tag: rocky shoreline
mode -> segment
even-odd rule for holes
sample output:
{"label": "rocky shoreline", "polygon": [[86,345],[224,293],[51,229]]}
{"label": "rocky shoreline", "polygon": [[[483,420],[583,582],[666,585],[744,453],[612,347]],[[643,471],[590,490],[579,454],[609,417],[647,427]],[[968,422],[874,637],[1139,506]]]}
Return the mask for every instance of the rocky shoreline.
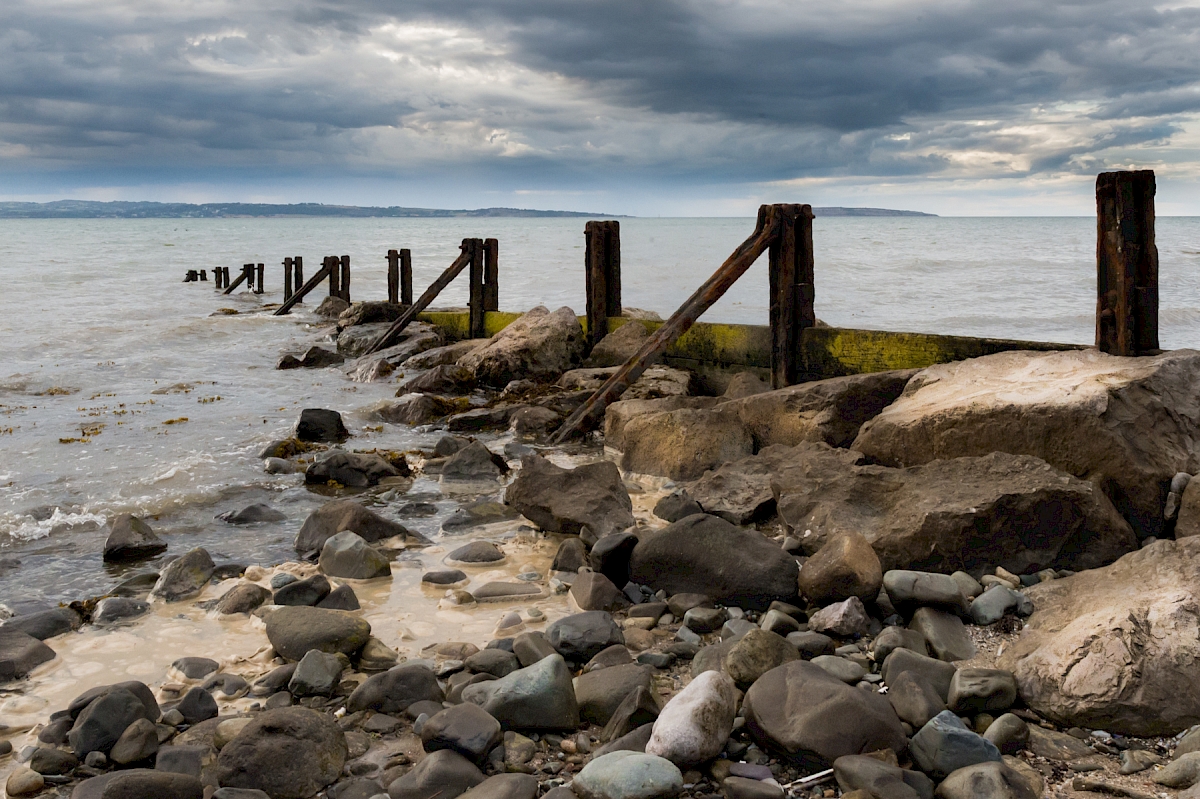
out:
{"label": "rocky shoreline", "polygon": [[[0,627],[0,686],[8,719],[0,717],[0,770],[8,796],[329,799],[784,797],[1011,799],[1044,796],[1200,797],[1200,602],[1200,481],[1193,482],[1200,429],[1200,352],[1178,351],[1151,358],[1115,358],[1095,352],[1007,353],[922,370],[848,376],[773,391],[749,372],[716,386],[680,368],[654,367],[607,411],[602,430],[565,450],[544,447],[545,438],[642,342],[645,327],[625,324],[589,352],[572,311],[535,308],[488,341],[450,342],[420,323],[385,352],[361,355],[400,307],[329,299],[322,307],[334,345],[281,356],[279,368],[336,369],[353,381],[396,381],[398,398],[369,409],[377,421],[443,431],[430,449],[406,452],[358,450],[338,410],[305,409],[292,435],[260,452],[265,472],[329,497],[295,532],[293,562],[229,565],[198,547],[100,597],[8,617]],[[168,547],[145,520],[126,514],[110,520],[104,560],[125,565],[161,555]],[[435,541],[403,523],[427,511],[405,495],[418,474],[460,502]],[[112,643],[155,648],[154,667],[108,672],[98,661]],[[257,503],[222,516],[221,522],[247,528],[279,518],[275,508]],[[51,686],[69,672],[69,695]]]}

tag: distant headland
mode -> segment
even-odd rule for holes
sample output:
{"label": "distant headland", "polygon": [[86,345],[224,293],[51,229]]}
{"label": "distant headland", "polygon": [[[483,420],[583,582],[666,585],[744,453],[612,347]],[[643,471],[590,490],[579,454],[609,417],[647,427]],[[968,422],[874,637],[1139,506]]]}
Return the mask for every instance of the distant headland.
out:
{"label": "distant headland", "polygon": [[[471,218],[494,217],[539,218],[621,218],[622,215],[584,212],[496,207],[476,209],[435,209],[393,206],[387,207],[367,207],[310,203],[288,204],[236,203],[209,203],[199,204],[150,202],[61,200],[47,203],[21,202],[0,202],[0,219],[101,218],[272,218],[305,217],[352,218]],[[937,215],[913,211],[872,208],[818,207],[813,209],[817,217],[854,216],[879,217],[932,217]]]}

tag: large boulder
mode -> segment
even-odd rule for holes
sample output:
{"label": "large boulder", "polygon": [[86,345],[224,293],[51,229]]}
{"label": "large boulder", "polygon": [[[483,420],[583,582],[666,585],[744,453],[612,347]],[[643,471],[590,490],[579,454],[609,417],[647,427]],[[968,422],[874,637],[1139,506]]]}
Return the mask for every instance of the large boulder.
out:
{"label": "large boulder", "polygon": [[716,406],[721,400],[715,397],[689,397],[676,396],[656,399],[624,399],[611,404],[605,409],[604,428],[604,442],[606,446],[622,452],[626,448],[624,431],[627,424],[634,419],[653,414],[669,412],[680,409],[710,409]]}
{"label": "large boulder", "polygon": [[311,485],[323,485],[333,482],[349,488],[365,488],[378,485],[383,479],[406,476],[410,471],[402,460],[398,461],[402,468],[375,453],[359,453],[334,450],[317,459],[305,471],[305,483]]}
{"label": "large boulder", "polygon": [[521,467],[512,483],[505,489],[504,502],[546,531],[569,534],[586,534],[592,541],[635,525],[631,500],[617,467],[609,461],[600,461],[566,470],[537,455],[527,455],[522,459]]}
{"label": "large boulder", "polygon": [[1076,477],[1091,480],[1102,486],[1141,538],[1162,533],[1163,509],[1170,481],[1177,472],[1197,472],[1196,440],[1200,431],[1200,351],[1178,350],[1153,357],[1118,357],[1092,350],[1053,352],[1014,351],[930,367],[913,378],[903,396],[863,427],[852,446],[877,462],[898,467],[995,452],[1035,456]]}
{"label": "large boulder", "polygon": [[352,531],[369,543],[374,543],[387,538],[398,536],[421,543],[428,543],[425,538],[396,522],[386,519],[353,500],[334,500],[323,505],[309,515],[298,532],[294,545],[297,552],[307,556],[320,552],[328,539],[339,532]]}
{"label": "large boulder", "polygon": [[441,703],[445,697],[433,671],[423,664],[401,664],[382,673],[373,675],[356,688],[347,700],[347,709],[352,713],[367,710],[390,714],[402,712],[410,705],[416,702],[426,701]]}
{"label": "large boulder", "polygon": [[350,655],[362,649],[370,637],[371,625],[362,619],[341,611],[297,605],[281,607],[268,615],[265,622],[267,637],[279,655],[289,661],[299,661],[311,648],[330,653],[339,652]]}
{"label": "large boulder", "polygon": [[742,529],[714,516],[694,514],[659,530],[645,533],[633,551],[630,563],[630,578],[633,582],[672,593],[703,593],[715,602],[750,609],[764,609],[774,600],[788,601],[796,597],[798,589],[798,569],[795,559],[757,532]]}
{"label": "large boulder", "polygon": [[764,674],[746,692],[743,707],[747,730],[756,741],[805,766],[826,767],[839,757],[889,749],[901,754],[907,745],[903,727],[887,699],[874,691],[867,691],[848,685],[812,663],[800,660],[785,664]]}
{"label": "large boulder", "polygon": [[[684,370],[661,366],[655,366],[647,369],[621,396],[625,399],[650,399],[673,396],[687,396],[692,393],[693,374]],[[562,375],[555,385],[568,390],[584,390],[593,392],[601,388],[608,379],[618,371],[618,365],[604,368],[590,368],[570,370]]]}
{"label": "large boulder", "polygon": [[1200,537],[1177,541],[1159,541],[1127,555],[1110,566],[1042,584],[1027,590],[1036,608],[1022,635],[1008,646],[999,665],[1015,674],[1021,699],[1042,716],[1063,724],[1139,737],[1168,736],[1200,723],[1200,687],[1194,678],[1195,663],[1200,662],[1200,607],[1196,600],[1196,587],[1200,582]]}
{"label": "large boulder", "polygon": [[754,452],[754,441],[733,409],[718,407],[710,410],[684,408],[634,417],[624,426],[621,468],[631,472],[663,476],[676,480],[693,480],[723,463],[744,458]]}
{"label": "large boulder", "polygon": [[307,799],[340,777],[348,752],[345,736],[331,717],[303,707],[285,707],[266,711],[251,720],[221,749],[217,760],[216,775],[221,787],[262,790],[274,799]]}
{"label": "large boulder", "polygon": [[175,602],[194,597],[200,593],[214,574],[215,565],[209,553],[204,548],[196,548],[175,559],[164,568],[150,593],[150,599],[160,599],[167,602]]}
{"label": "large boulder", "polygon": [[948,573],[958,570],[979,574],[988,567],[1000,566],[1021,575],[1049,567],[1079,570],[1105,565],[1136,546],[1134,533],[1106,497],[1092,482],[1075,478],[1035,457],[996,452],[977,457],[963,457],[906,468],[856,464],[848,454],[853,450],[836,450],[821,444],[803,444],[790,451],[790,462],[775,472],[772,483],[779,514],[810,555],[837,534],[860,532],[878,555],[883,569],[913,569]]}
{"label": "large boulder", "polygon": [[485,345],[460,358],[458,364],[472,371],[480,383],[500,388],[517,379],[548,381],[579,365],[584,355],[585,343],[582,328],[572,309],[564,307],[552,312],[541,305],[532,309],[498,333]]}
{"label": "large boulder", "polygon": [[144,520],[131,514],[121,514],[111,519],[110,532],[104,547],[103,559],[108,562],[135,560],[152,557],[167,551],[168,545],[158,537]]}

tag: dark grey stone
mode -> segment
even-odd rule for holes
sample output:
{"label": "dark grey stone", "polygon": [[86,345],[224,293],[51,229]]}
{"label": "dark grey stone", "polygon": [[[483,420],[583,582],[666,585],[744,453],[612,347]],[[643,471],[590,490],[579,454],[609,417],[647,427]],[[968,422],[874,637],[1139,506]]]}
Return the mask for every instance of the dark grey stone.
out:
{"label": "dark grey stone", "polygon": [[148,612],[150,608],[149,603],[141,600],[120,596],[105,598],[98,603],[93,613],[92,618],[93,623],[99,626],[110,625],[121,621],[138,617]]}
{"label": "dark grey stone", "polygon": [[424,749],[428,752],[450,749],[479,765],[485,764],[489,751],[503,742],[503,734],[500,723],[480,707],[469,702],[439,711],[425,722],[420,733]]}
{"label": "dark grey stone", "polygon": [[258,523],[286,521],[287,515],[263,503],[256,503],[236,511],[230,511],[217,515],[217,519],[232,525],[245,525]]}
{"label": "dark grey stone", "polygon": [[332,591],[323,599],[317,603],[316,608],[347,611],[357,610],[361,607],[356,595],[350,585],[342,585]]}
{"label": "dark grey stone", "polygon": [[332,587],[325,575],[318,574],[305,579],[292,582],[285,585],[276,591],[273,598],[273,603],[277,605],[298,606],[314,606],[330,594]]}
{"label": "dark grey stone", "polygon": [[432,753],[406,774],[391,783],[388,787],[388,796],[392,799],[454,799],[484,781],[484,775],[471,761],[448,749]]}
{"label": "dark grey stone", "polygon": [[176,660],[171,666],[189,679],[197,680],[215,672],[220,668],[217,661],[201,657],[185,657]]}
{"label": "dark grey stone", "polygon": [[538,729],[559,730],[576,729],[579,725],[579,711],[569,670],[561,656],[554,655],[497,680],[471,685],[462,691],[463,701],[477,704],[499,721],[505,729]]}
{"label": "dark grey stone", "polygon": [[108,537],[104,549],[103,560],[113,562],[137,560],[154,557],[166,551],[169,545],[157,536],[146,522],[139,518],[130,514],[120,514],[112,520]]}
{"label": "dark grey stone", "polygon": [[342,420],[341,414],[335,411],[326,409],[303,409],[295,428],[295,437],[302,441],[329,443],[339,443],[349,438],[349,433]]}
{"label": "dark grey stone", "polygon": [[589,559],[592,569],[608,578],[618,589],[624,587],[629,580],[629,564],[634,549],[638,542],[638,538],[630,532],[616,532],[599,538],[591,549]]}
{"label": "dark grey stone", "polygon": [[291,707],[265,711],[258,715],[221,749],[214,772],[221,786],[262,790],[275,799],[306,799],[336,780],[341,774],[348,752],[345,736],[329,716],[305,708]]}
{"label": "dark grey stone", "polygon": [[990,761],[1001,761],[1001,753],[995,745],[968,729],[956,715],[948,710],[942,712],[923,727],[912,738],[909,750],[914,761],[921,770],[938,779],[943,779],[959,769]]}
{"label": "dark grey stone", "polygon": [[664,497],[658,502],[653,510],[654,515],[670,523],[703,512],[703,508],[685,492],[679,491]]}
{"label": "dark grey stone", "polygon": [[560,543],[551,567],[553,571],[578,572],[580,568],[588,564],[588,552],[586,544],[580,539],[576,537],[566,538]]}
{"label": "dark grey stone", "polygon": [[581,663],[588,661],[603,649],[614,644],[624,644],[624,637],[620,628],[609,613],[602,611],[589,611],[567,616],[548,625],[545,635],[551,646],[566,659]]}
{"label": "dark grey stone", "polygon": [[325,653],[317,650],[309,650],[299,662],[288,684],[288,690],[294,697],[317,696],[331,696],[338,684],[343,667],[342,663],[337,655]]}
{"label": "dark grey stone", "polygon": [[288,660],[297,661],[311,649],[318,649],[324,652],[341,652],[350,656],[363,648],[370,636],[370,625],[364,620],[340,611],[302,606],[281,607],[268,615],[265,621],[267,636],[277,653]]}
{"label": "dark grey stone", "polygon": [[77,613],[69,608],[60,607],[17,616],[4,622],[0,629],[19,630],[40,641],[78,629],[81,624],[81,618]]}
{"label": "dark grey stone", "polygon": [[184,717],[185,721],[190,725],[194,725],[198,723],[217,716],[219,711],[215,700],[209,692],[200,687],[192,687],[184,696],[175,707]]}
{"label": "dark grey stone", "polygon": [[347,699],[347,711],[372,710],[385,713],[395,713],[403,711],[414,702],[425,700],[440,702],[445,698],[433,670],[421,664],[404,664],[368,678]]}
{"label": "dark grey stone", "polygon": [[196,548],[169,563],[161,572],[158,580],[150,594],[151,598],[163,599],[168,602],[174,602],[192,598],[199,594],[209,581],[214,573],[215,565],[209,553],[204,548]]}

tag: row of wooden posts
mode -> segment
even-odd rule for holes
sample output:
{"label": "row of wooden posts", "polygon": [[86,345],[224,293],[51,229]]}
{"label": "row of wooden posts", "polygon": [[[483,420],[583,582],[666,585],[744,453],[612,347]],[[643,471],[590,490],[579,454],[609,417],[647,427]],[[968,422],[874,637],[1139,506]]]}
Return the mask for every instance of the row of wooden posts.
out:
{"label": "row of wooden posts", "polygon": [[[563,424],[554,440],[561,442],[597,417],[667,351],[764,253],[768,253],[772,385],[778,389],[804,380],[802,333],[816,324],[811,206],[796,204],[761,205],[754,231],[721,265],[602,387]],[[1097,180],[1097,273],[1096,346],[1104,352],[1126,356],[1158,353],[1158,260],[1154,231],[1155,173],[1148,171],[1102,173]],[[388,250],[388,300],[407,306],[401,316],[367,350],[376,353],[397,341],[401,333],[465,269],[469,276],[469,331],[472,338],[484,337],[486,312],[498,310],[498,240],[463,238],[458,257],[417,300],[413,301],[411,252],[407,249]],[[589,350],[609,332],[608,319],[622,316],[620,230],[618,221],[588,221],[585,226],[586,321]],[[304,282],[302,257],[285,258],[284,302],[274,315],[285,315],[322,281],[328,280],[330,295],[350,301],[350,257],[326,256],[319,272]],[[262,293],[263,265],[246,264],[239,279],[230,285],[228,268],[215,269],[218,286],[230,293],[243,282]]]}

